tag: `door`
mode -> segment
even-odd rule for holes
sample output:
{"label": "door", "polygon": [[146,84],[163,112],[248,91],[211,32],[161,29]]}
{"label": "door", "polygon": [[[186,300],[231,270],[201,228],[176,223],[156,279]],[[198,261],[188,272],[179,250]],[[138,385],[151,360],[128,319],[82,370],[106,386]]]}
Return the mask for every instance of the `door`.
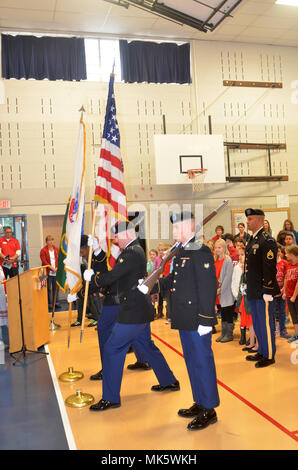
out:
{"label": "door", "polygon": [[6,216],[0,214],[0,237],[4,237],[4,227],[8,226],[12,228],[13,234],[12,236],[18,240],[20,244],[21,250],[21,255],[19,258],[19,271],[20,273],[29,268],[28,248],[27,237],[27,219],[25,215],[15,215],[11,214]]}

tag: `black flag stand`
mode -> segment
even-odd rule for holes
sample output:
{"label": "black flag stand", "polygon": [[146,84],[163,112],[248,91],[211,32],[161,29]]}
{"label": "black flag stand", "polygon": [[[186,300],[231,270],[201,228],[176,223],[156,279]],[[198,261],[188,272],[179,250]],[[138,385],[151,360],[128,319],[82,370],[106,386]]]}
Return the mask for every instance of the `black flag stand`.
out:
{"label": "black flag stand", "polygon": [[13,364],[14,365],[18,362],[20,362],[20,358],[16,358],[15,355],[21,353],[21,355],[22,353],[24,360],[26,356],[26,352],[29,352],[39,354],[47,355],[48,353],[44,351],[31,350],[27,349],[26,344],[25,346],[24,332],[23,319],[22,302],[20,284],[19,270],[19,266],[23,266],[23,262],[21,261],[17,261],[18,265],[18,271],[17,275],[18,283],[18,289],[20,320],[21,329],[22,341],[22,348],[19,350],[9,354],[15,360]]}

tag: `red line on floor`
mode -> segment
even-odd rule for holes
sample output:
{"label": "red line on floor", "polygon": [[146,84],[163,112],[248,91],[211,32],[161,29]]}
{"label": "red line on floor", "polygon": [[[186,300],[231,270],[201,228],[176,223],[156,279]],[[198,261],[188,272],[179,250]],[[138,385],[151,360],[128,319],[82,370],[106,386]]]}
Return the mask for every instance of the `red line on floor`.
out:
{"label": "red line on floor", "polygon": [[[256,406],[254,405],[239,394],[226,385],[221,381],[217,379],[217,383],[226,390],[241,401],[259,414],[280,430],[296,441],[298,442],[298,437],[294,434],[298,434],[298,431],[291,432],[286,428]],[[183,354],[168,343],[152,332],[152,336],[153,336],[179,355],[184,358]]]}

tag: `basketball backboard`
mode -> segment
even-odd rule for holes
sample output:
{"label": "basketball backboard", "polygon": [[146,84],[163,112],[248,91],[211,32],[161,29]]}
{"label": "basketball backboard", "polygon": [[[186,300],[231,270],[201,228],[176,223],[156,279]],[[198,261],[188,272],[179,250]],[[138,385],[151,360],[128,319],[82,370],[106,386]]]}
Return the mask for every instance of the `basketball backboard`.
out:
{"label": "basketball backboard", "polygon": [[168,134],[164,135],[154,135],[155,152],[156,184],[192,184],[188,177],[187,170],[195,168],[204,168],[208,170],[205,176],[205,183],[226,183],[224,152],[223,138],[222,135],[199,135],[189,134],[185,135]]}

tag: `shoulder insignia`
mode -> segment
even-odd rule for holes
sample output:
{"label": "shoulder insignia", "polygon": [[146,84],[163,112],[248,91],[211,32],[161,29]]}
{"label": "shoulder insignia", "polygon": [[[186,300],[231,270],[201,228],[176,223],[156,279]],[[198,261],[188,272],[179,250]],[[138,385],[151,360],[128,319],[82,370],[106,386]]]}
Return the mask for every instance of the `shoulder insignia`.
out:
{"label": "shoulder insignia", "polygon": [[271,260],[274,259],[274,252],[273,254],[272,250],[270,250],[268,251],[266,257],[267,255],[267,259]]}

